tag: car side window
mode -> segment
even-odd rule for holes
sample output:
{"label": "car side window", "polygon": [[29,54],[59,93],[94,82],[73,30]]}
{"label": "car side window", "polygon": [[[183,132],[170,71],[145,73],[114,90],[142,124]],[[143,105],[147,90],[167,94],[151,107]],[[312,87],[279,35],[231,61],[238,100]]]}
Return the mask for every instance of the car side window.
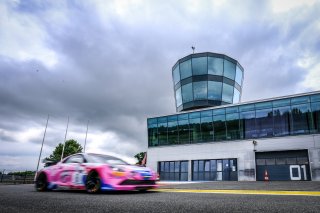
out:
{"label": "car side window", "polygon": [[74,155],[76,156],[72,156],[67,159],[64,163],[84,163],[84,160],[82,156],[80,155]]}

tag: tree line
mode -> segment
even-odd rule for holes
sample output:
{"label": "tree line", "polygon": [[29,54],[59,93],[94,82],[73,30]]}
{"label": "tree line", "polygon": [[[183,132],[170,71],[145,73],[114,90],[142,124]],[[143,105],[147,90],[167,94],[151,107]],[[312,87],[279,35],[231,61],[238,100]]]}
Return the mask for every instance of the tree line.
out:
{"label": "tree line", "polygon": [[[65,145],[63,157],[64,158],[73,154],[80,153],[83,151],[83,147],[76,140],[72,139],[65,141]],[[43,162],[45,163],[45,166],[49,166],[58,162],[61,160],[61,156],[63,148],[63,143],[59,143],[55,148],[50,156],[46,157]],[[34,175],[36,171],[21,171],[17,172],[10,172],[7,174],[12,175]],[[141,163],[144,157],[145,153],[146,152],[140,152],[135,155],[134,157],[137,161],[136,165],[137,164],[141,165]],[[3,173],[1,172],[0,172],[1,175]]]}

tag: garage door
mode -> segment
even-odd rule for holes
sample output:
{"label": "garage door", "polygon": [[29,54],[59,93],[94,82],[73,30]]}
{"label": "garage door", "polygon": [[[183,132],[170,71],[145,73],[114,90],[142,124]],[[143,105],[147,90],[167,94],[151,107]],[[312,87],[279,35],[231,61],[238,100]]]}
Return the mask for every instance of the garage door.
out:
{"label": "garage door", "polygon": [[273,181],[278,181],[282,180],[286,181],[290,180],[301,181],[306,181],[311,179],[310,175],[308,154],[308,150],[296,150],[292,151],[288,151],[266,152],[255,152],[256,162],[256,178],[258,181],[262,181],[266,179]]}

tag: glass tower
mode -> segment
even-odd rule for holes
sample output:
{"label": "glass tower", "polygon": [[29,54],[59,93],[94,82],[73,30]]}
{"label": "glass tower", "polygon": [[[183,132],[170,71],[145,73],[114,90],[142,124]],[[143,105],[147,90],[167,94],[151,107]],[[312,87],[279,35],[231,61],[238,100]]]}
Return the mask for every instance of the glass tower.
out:
{"label": "glass tower", "polygon": [[222,54],[206,52],[207,53],[200,53],[192,54],[178,60],[172,69],[172,74],[173,78],[176,109],[177,112],[221,105],[239,103],[241,98],[242,86],[244,73],[241,65],[234,59]]}

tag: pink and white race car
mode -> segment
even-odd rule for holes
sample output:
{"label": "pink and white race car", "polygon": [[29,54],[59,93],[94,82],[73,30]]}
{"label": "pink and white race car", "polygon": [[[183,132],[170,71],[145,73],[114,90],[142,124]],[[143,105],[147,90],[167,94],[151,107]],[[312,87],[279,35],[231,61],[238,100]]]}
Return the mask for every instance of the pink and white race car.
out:
{"label": "pink and white race car", "polygon": [[112,156],[96,154],[79,153],[67,157],[55,165],[44,168],[38,172],[35,181],[35,187],[37,191],[42,191],[58,189],[66,189],[85,190],[90,193],[96,193],[100,191],[127,190],[134,190],[145,191],[153,188],[157,188],[156,179],[157,181],[157,173],[146,167],[142,167],[134,165],[131,165],[120,159]]}

